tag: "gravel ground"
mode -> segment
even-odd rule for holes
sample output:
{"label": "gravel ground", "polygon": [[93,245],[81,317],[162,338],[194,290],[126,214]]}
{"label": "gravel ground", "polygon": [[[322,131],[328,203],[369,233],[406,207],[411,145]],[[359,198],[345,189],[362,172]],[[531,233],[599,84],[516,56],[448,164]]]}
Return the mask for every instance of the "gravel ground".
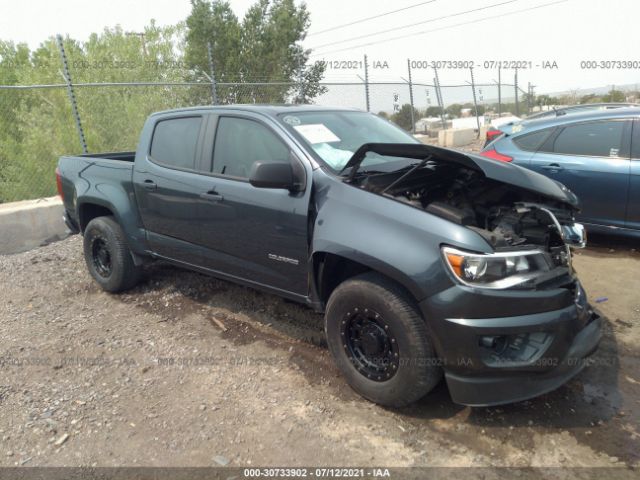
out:
{"label": "gravel ground", "polygon": [[640,462],[640,300],[638,296],[640,256],[632,243],[602,239],[576,256],[575,264],[592,299],[606,319],[606,335],[590,366],[567,385],[537,399],[497,408],[469,408],[453,404],[443,383],[420,403],[405,409],[384,409],[354,395],[334,367],[323,340],[322,318],[305,308],[279,298],[161,264],[149,266],[145,281],[127,294],[113,295],[100,291],[87,274],[81,253],[81,236],[76,236],[29,252],[0,257],[0,466],[253,466],[314,465],[588,467],[615,467],[629,474]]}

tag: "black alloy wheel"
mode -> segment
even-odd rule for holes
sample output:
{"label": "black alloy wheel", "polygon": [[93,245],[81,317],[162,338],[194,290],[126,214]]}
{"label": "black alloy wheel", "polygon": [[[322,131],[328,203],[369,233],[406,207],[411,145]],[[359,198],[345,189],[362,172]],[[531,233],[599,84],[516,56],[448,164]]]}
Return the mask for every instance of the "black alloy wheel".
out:
{"label": "black alloy wheel", "polygon": [[397,372],[399,364],[399,353],[398,344],[389,327],[380,314],[367,308],[354,308],[353,311],[347,312],[342,322],[341,333],[344,339],[343,347],[355,366],[361,374],[374,381],[385,381],[391,378]]}

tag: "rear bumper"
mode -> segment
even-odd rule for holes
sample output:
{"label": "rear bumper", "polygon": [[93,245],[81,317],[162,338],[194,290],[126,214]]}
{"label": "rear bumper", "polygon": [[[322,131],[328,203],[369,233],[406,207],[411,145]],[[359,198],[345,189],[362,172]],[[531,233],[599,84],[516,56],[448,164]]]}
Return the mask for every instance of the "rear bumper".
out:
{"label": "rear bumper", "polygon": [[455,286],[421,302],[420,306],[428,327],[453,400],[457,403],[474,406],[485,406],[516,402],[543,394],[560,386],[584,368],[586,357],[596,349],[601,337],[602,319],[590,308],[585,294],[578,280],[574,279],[556,288],[532,291],[483,291],[462,286]]}
{"label": "rear bumper", "polygon": [[63,215],[63,220],[68,229],[70,230],[72,234],[77,234],[81,231],[80,230],[76,223],[72,220],[67,211],[65,211]]}

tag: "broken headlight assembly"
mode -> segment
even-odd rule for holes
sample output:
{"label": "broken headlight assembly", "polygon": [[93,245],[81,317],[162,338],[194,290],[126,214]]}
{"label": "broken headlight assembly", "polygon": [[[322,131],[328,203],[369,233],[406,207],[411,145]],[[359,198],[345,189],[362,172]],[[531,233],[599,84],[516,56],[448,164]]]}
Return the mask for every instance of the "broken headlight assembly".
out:
{"label": "broken headlight assembly", "polygon": [[524,284],[541,275],[552,270],[555,266],[549,255],[540,250],[513,251],[484,254],[463,251],[450,247],[442,247],[443,258],[449,269],[460,283],[468,286],[495,289],[503,289],[515,287]]}

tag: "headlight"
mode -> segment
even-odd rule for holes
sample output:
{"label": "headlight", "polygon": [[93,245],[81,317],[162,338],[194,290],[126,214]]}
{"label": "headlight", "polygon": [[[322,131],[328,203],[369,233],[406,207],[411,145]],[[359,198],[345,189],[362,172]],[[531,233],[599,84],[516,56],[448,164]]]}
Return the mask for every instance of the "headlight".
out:
{"label": "headlight", "polygon": [[504,289],[516,286],[527,282],[544,272],[550,271],[553,267],[549,256],[539,250],[533,250],[482,254],[467,252],[448,247],[443,247],[442,251],[445,262],[450,270],[461,283],[470,286],[497,289]]}

